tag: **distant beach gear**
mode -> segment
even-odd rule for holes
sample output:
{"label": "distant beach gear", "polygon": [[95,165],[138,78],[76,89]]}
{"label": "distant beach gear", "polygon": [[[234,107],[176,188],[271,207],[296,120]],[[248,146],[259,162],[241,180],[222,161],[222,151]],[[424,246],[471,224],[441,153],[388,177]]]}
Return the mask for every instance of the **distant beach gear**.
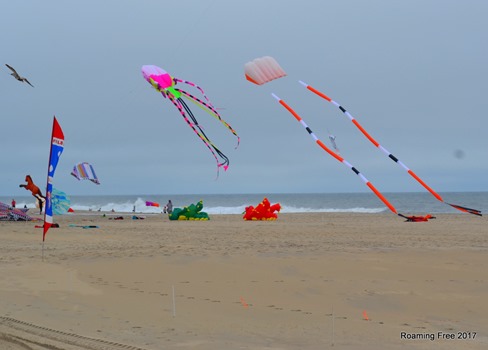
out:
{"label": "distant beach gear", "polygon": [[37,220],[25,213],[29,210],[28,209],[20,208],[14,208],[11,206],[7,204],[0,202],[0,221],[28,221]]}
{"label": "distant beach gear", "polygon": [[247,221],[266,220],[276,220],[281,209],[281,203],[271,204],[267,198],[265,197],[262,202],[255,207],[251,206],[246,207],[244,212],[243,219]]}
{"label": "distant beach gear", "polygon": [[145,204],[146,202],[146,206],[160,207],[160,204],[156,202],[146,201]]}
{"label": "distant beach gear", "polygon": [[99,228],[99,226],[95,225],[81,225],[73,224],[69,224],[68,227],[76,227],[86,229]]}

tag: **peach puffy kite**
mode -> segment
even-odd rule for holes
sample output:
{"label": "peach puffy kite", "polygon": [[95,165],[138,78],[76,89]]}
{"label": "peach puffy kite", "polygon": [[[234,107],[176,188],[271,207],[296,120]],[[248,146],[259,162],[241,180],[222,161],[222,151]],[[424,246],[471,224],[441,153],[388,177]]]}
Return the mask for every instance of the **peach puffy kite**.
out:
{"label": "peach puffy kite", "polygon": [[245,76],[247,80],[257,85],[262,85],[273,80],[286,76],[285,72],[275,59],[269,56],[265,56],[246,63],[244,66]]}

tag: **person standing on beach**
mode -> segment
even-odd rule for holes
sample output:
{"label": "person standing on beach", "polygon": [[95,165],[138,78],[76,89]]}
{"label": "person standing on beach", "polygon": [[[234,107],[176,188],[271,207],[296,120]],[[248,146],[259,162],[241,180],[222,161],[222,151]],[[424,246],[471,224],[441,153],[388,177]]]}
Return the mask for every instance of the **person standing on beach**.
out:
{"label": "person standing on beach", "polygon": [[168,214],[171,214],[172,213],[173,205],[171,200],[170,199],[166,205],[166,209]]}
{"label": "person standing on beach", "polygon": [[16,203],[15,199],[12,199],[11,205],[14,209],[16,207]]}

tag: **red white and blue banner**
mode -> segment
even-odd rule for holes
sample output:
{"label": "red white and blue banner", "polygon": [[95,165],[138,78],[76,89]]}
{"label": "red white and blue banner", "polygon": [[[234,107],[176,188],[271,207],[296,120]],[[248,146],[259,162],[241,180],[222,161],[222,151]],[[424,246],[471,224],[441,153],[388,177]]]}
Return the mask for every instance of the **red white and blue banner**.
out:
{"label": "red white and blue banner", "polygon": [[64,135],[62,130],[55,117],[54,117],[53,121],[53,125],[51,141],[51,145],[48,170],[47,181],[46,194],[45,213],[44,218],[43,241],[44,242],[46,233],[49,229],[53,223],[53,217],[52,196],[53,186],[52,184],[55,172],[59,159],[64,148]]}

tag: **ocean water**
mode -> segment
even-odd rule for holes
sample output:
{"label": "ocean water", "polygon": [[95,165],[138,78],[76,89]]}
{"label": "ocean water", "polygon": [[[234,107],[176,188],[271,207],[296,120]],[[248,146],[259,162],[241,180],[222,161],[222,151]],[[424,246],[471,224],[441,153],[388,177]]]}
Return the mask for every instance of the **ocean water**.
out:
{"label": "ocean water", "polygon": [[[164,206],[170,198],[175,207],[184,207],[203,199],[204,211],[210,214],[242,214],[247,206],[257,206],[266,196],[272,204],[280,203],[282,207],[281,213],[343,212],[344,213],[383,213],[389,211],[383,203],[372,193],[324,193],[278,194],[206,194],[184,195],[122,195],[112,196],[108,195],[92,196],[70,196],[72,210],[113,211],[124,213],[132,213],[133,209],[138,213],[161,213]],[[435,199],[430,193],[383,193],[389,202],[401,213],[414,215],[448,213],[462,213]],[[488,210],[488,192],[448,192],[450,193],[440,193],[445,202],[480,210],[485,214]],[[26,197],[16,197],[17,207],[36,208],[35,199],[31,196]],[[146,201],[157,202],[161,207],[149,207],[145,205]],[[0,197],[0,201],[10,204],[12,197]]]}

